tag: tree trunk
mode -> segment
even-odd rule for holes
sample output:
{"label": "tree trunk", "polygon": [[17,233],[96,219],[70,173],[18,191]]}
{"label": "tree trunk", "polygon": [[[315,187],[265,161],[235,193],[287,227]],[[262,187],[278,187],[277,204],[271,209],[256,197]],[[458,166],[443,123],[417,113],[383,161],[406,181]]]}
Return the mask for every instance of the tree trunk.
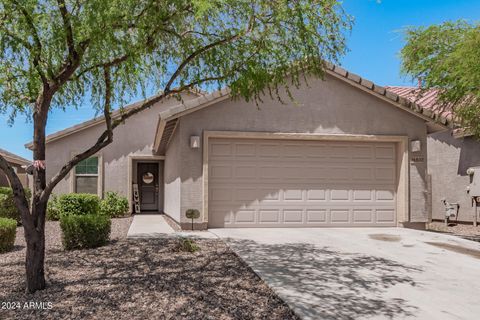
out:
{"label": "tree trunk", "polygon": [[[30,293],[44,289],[46,285],[45,280],[44,268],[45,252],[45,232],[44,223],[37,218],[35,225],[32,229],[24,225],[25,231],[25,236],[27,245],[26,256],[26,291]],[[32,211],[36,211],[37,217],[41,216],[45,217],[46,203],[40,203],[32,207]]]}
{"label": "tree trunk", "polygon": [[[31,210],[24,225],[25,235],[25,239],[27,244],[26,261],[26,291],[31,293],[45,288],[44,259],[45,261],[45,226],[46,210],[48,197],[42,201],[41,196],[46,187],[46,170],[40,166],[35,166],[33,176],[33,193]],[[45,142],[46,138],[45,134],[45,130],[48,112],[52,97],[50,93],[41,95],[37,100],[35,111],[33,115],[34,123],[33,152],[33,159],[44,163],[45,159]]]}

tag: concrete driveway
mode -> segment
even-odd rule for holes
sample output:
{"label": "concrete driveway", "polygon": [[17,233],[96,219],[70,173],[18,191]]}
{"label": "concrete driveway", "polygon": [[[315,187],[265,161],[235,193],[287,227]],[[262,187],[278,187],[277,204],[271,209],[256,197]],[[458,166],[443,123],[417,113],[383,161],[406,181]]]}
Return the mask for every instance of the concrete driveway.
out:
{"label": "concrete driveway", "polygon": [[400,228],[322,229],[307,229],[211,229],[210,231],[226,241],[234,251],[290,305],[297,315],[305,319],[383,319],[387,318],[446,319],[480,319],[480,243],[441,234]]}

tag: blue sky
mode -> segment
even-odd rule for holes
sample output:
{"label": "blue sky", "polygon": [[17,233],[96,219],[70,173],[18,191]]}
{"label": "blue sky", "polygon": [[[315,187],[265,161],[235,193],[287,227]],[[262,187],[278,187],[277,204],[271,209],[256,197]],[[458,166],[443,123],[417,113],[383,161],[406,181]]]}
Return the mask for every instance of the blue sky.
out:
{"label": "blue sky", "polygon": [[[399,70],[400,62],[398,55],[403,43],[401,30],[408,26],[419,26],[440,23],[448,20],[465,19],[472,21],[480,21],[480,1],[474,0],[344,0],[344,5],[346,12],[355,17],[355,23],[348,41],[349,53],[342,59],[342,65],[349,70],[382,85],[410,85],[412,81],[401,76]],[[7,124],[8,117],[0,114],[0,147],[31,160],[31,153],[22,146],[32,140],[32,123],[26,123],[24,116],[17,119],[12,127]],[[52,133],[78,123],[92,118],[95,112],[88,105],[76,110],[65,112],[56,110],[50,114],[46,133]]]}

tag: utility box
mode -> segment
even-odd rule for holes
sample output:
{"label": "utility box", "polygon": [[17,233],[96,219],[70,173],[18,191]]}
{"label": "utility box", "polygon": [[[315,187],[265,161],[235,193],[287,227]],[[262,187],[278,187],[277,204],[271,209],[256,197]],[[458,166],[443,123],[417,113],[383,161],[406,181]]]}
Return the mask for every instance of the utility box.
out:
{"label": "utility box", "polygon": [[479,197],[480,195],[480,167],[472,167],[467,170],[467,174],[469,174],[471,178],[469,187],[468,188],[468,192],[471,197]]}

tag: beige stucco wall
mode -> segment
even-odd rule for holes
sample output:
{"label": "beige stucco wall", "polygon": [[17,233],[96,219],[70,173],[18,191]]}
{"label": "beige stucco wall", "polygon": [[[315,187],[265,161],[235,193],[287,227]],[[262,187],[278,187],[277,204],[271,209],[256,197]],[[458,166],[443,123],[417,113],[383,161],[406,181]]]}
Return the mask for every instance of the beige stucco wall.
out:
{"label": "beige stucco wall", "polygon": [[[158,103],[146,110],[130,118],[126,122],[115,129],[114,134],[114,142],[99,152],[102,160],[102,168],[103,192],[110,191],[115,191],[125,196],[128,196],[128,189],[132,187],[128,185],[129,163],[129,156],[151,156],[154,138],[158,121],[158,114],[160,110],[179,103],[177,99],[172,98],[162,103]],[[102,123],[65,137],[47,144],[46,153],[47,175],[48,180],[70,159],[73,154],[81,152],[94,144],[98,137],[105,128],[105,124]],[[68,176],[57,185],[53,192],[57,194],[67,193],[71,192],[71,178],[72,172]],[[183,99],[191,99],[195,97],[191,94],[186,94]],[[163,202],[163,192],[161,188],[159,196],[162,204]]]}
{"label": "beige stucco wall", "polygon": [[181,200],[181,183],[180,174],[181,164],[180,166],[181,156],[180,152],[182,143],[180,137],[179,130],[176,130],[169,144],[165,158],[165,165],[164,169],[165,173],[164,198],[164,211],[178,222],[181,218],[180,206]]}
{"label": "beige stucco wall", "polygon": [[444,207],[440,200],[443,198],[450,202],[456,202],[460,204],[458,221],[472,221],[474,209],[471,204],[471,200],[470,195],[465,191],[470,182],[470,177],[466,174],[466,170],[470,167],[480,166],[480,142],[476,141],[473,137],[468,137],[457,139],[452,136],[451,131],[447,131],[439,133],[431,134],[428,138],[428,171],[431,177],[432,219],[444,219]]}
{"label": "beige stucco wall", "polygon": [[[258,106],[251,102],[227,100],[182,117],[177,128],[177,136],[181,156],[177,160],[181,167],[181,198],[180,213],[191,208],[202,210],[203,189],[202,174],[202,148],[192,150],[189,146],[189,137],[193,135],[202,136],[203,131],[241,131],[284,132],[332,134],[404,135],[413,140],[421,140],[422,150],[417,156],[424,157],[425,161],[410,166],[410,222],[426,222],[428,218],[428,198],[426,178],[426,127],[424,121],[344,82],[328,76],[325,81],[312,79],[309,83],[310,88],[304,87],[292,92],[297,101],[293,104],[285,97],[286,105],[265,97],[264,102]],[[187,221],[182,213],[181,222]],[[170,150],[166,150],[168,158]]]}

